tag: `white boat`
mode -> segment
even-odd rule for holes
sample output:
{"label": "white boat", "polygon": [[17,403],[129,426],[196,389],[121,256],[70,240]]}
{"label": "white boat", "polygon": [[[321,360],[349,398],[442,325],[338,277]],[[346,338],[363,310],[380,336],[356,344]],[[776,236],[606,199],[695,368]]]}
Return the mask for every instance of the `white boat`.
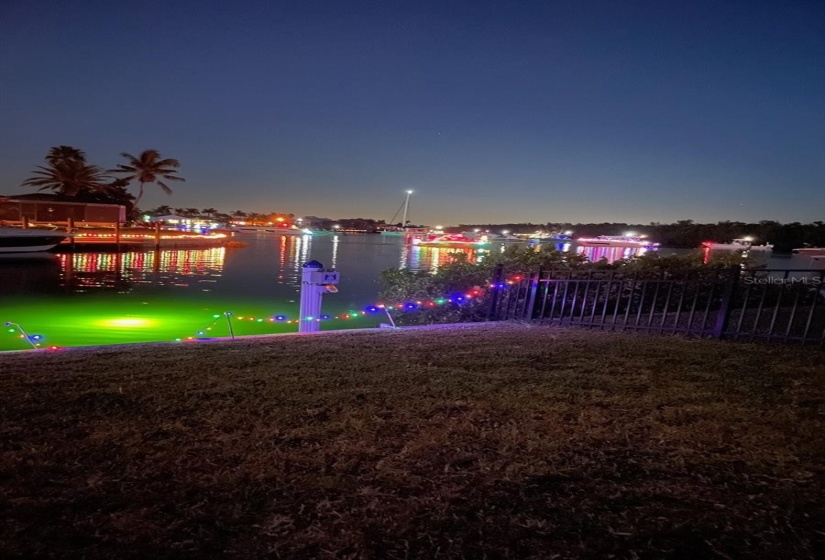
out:
{"label": "white boat", "polygon": [[752,251],[773,251],[773,244],[755,245],[752,238],[741,238],[739,239],[735,239],[729,243],[703,242],[701,247],[713,250],[729,250]]}
{"label": "white boat", "polygon": [[44,252],[53,248],[64,240],[72,236],[69,233],[55,230],[10,228],[0,228],[0,254]]}
{"label": "white boat", "polygon": [[260,233],[295,236],[314,235],[313,231],[307,228],[284,227],[276,226],[257,226],[246,225],[242,226],[233,226],[230,231],[241,233]]}
{"label": "white boat", "polygon": [[582,247],[617,247],[640,248],[657,248],[660,243],[655,243],[641,237],[633,236],[595,236],[597,237],[579,238],[575,240],[576,244]]}

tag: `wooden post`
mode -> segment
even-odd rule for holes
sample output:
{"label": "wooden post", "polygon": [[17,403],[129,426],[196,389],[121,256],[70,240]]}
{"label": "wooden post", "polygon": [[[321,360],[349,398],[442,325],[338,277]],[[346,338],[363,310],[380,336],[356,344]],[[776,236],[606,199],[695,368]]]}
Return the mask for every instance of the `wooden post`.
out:
{"label": "wooden post", "polygon": [[22,221],[22,228],[25,229],[29,229],[29,219],[27,216],[23,216]]}
{"label": "wooden post", "polygon": [[120,230],[121,226],[119,221],[118,220],[115,224],[115,239],[116,249],[119,253],[120,249]]}
{"label": "wooden post", "polygon": [[[75,227],[74,218],[68,218],[67,223],[67,233],[73,233]],[[70,243],[72,254],[75,250],[75,242],[73,234],[70,238]]]}
{"label": "wooden post", "polygon": [[160,222],[156,222],[154,225],[155,235],[155,249],[159,251],[160,245],[160,241],[161,237],[160,232],[160,226],[161,226]]}

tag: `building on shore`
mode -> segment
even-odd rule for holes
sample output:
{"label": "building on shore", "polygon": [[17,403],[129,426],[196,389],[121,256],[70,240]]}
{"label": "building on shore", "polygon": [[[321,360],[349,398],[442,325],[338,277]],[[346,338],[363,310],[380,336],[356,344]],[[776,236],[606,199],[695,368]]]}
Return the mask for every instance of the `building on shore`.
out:
{"label": "building on shore", "polygon": [[80,202],[64,196],[44,194],[25,194],[17,196],[0,196],[0,222],[11,224],[17,224],[25,222],[67,223],[71,220],[78,224],[84,223],[93,224],[107,224],[122,223],[126,221],[126,206],[111,204]]}

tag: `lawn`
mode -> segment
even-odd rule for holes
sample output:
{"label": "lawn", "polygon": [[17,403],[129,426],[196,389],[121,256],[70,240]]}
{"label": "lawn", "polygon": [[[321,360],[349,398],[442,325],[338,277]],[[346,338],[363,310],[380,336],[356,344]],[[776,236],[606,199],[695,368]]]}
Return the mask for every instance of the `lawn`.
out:
{"label": "lawn", "polygon": [[0,528],[0,557],[66,558],[490,558],[816,558],[825,555],[825,443],[825,351],[793,346],[759,345],[509,324],[479,324],[466,326],[342,332],[235,340],[0,354],[0,507],[5,522]]}

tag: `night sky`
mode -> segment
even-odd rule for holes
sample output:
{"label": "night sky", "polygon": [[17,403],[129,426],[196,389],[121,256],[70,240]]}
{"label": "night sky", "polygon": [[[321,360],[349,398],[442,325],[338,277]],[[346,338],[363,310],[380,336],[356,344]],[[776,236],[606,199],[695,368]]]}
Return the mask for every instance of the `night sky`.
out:
{"label": "night sky", "polygon": [[410,220],[420,224],[535,222],[670,222],[678,219],[803,222],[825,219],[825,4],[822,0],[480,1],[303,0],[247,2],[0,0],[0,195],[34,192],[19,186],[53,145],[70,145],[86,150],[90,161],[109,169],[121,161],[119,154],[153,148],[180,160],[185,183],[174,184],[171,198],[150,185],[140,206],[214,207],[220,210],[274,211],[334,218],[363,217],[390,220],[411,188]]}

